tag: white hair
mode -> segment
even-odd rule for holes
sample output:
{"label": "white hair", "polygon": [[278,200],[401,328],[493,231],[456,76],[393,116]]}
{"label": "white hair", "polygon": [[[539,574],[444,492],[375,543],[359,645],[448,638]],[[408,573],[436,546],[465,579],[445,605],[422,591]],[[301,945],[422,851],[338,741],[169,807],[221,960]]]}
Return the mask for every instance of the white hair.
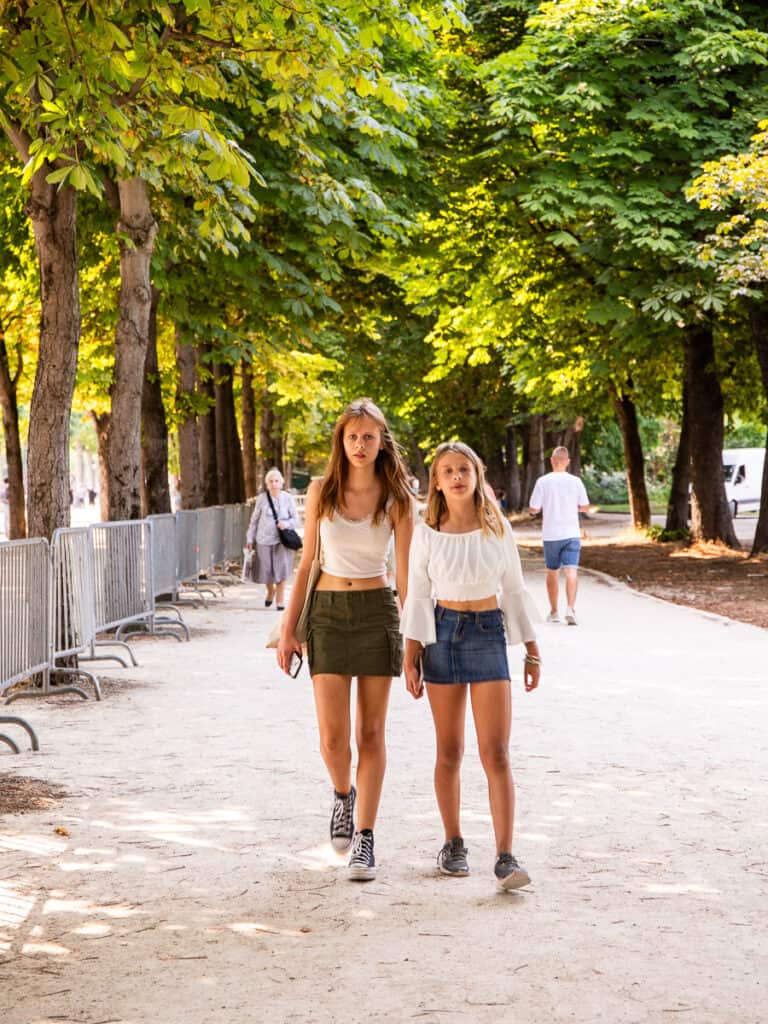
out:
{"label": "white hair", "polygon": [[284,484],[284,479],[283,475],[278,468],[273,467],[265,474],[264,481],[265,486],[271,478],[275,478],[279,479],[281,486]]}

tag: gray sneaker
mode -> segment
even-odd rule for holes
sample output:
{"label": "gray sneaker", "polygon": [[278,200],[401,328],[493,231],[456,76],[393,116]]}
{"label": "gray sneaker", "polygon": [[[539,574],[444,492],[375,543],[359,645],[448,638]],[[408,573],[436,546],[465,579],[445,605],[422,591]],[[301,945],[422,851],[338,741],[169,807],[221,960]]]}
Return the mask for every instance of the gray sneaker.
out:
{"label": "gray sneaker", "polygon": [[374,838],[371,830],[367,829],[363,831],[355,832],[353,842],[352,852],[348,867],[349,876],[350,880],[364,881],[373,880],[376,876],[376,868],[374,854]]}
{"label": "gray sneaker", "polygon": [[499,888],[506,890],[516,889],[530,884],[530,878],[526,870],[519,865],[515,857],[509,852],[503,852],[498,855],[494,870]]}
{"label": "gray sneaker", "polygon": [[445,842],[437,857],[437,863],[439,871],[444,874],[461,877],[469,875],[469,869],[467,859],[468,850],[464,845],[462,837],[457,836]]}
{"label": "gray sneaker", "polygon": [[565,615],[565,621],[568,625],[573,626],[577,625],[577,621],[575,611],[573,608],[568,608]]}
{"label": "gray sneaker", "polygon": [[346,852],[352,844],[354,833],[354,809],[356,797],[355,787],[351,785],[350,792],[345,796],[341,796],[334,789],[334,800],[330,825],[330,837],[333,848],[339,852]]}

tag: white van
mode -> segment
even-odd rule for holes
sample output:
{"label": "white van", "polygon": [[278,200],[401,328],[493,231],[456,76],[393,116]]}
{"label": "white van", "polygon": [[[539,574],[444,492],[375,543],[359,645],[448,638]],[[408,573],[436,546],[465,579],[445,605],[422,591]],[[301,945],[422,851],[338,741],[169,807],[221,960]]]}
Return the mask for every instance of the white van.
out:
{"label": "white van", "polygon": [[760,504],[763,469],[766,451],[764,448],[746,448],[742,449],[723,449],[723,465],[726,495],[733,517],[745,508],[759,509]]}

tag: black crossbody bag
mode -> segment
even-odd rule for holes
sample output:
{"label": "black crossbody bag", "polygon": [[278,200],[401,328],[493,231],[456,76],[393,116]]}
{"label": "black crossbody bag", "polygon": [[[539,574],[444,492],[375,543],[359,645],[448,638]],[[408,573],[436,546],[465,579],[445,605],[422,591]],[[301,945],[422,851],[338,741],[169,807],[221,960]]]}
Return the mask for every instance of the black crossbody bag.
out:
{"label": "black crossbody bag", "polygon": [[300,550],[303,546],[302,540],[298,533],[291,528],[280,528],[277,524],[279,521],[273,501],[269,491],[265,491],[272,513],[274,517],[281,543],[290,550]]}

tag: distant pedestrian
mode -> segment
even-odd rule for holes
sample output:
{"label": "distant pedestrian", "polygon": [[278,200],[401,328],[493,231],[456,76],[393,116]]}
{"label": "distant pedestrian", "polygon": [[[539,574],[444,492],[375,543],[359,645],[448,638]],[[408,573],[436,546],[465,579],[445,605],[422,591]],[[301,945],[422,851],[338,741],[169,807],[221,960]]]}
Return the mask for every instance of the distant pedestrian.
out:
{"label": "distant pedestrian", "polygon": [[[348,869],[351,880],[366,881],[375,878],[374,830],[386,764],[385,725],[392,678],[402,670],[402,642],[396,597],[388,583],[387,557],[390,541],[394,538],[398,597],[405,600],[409,546],[413,525],[413,498],[399,449],[379,408],[365,397],[349,404],[335,426],[330,457],[323,479],[311,482],[306,499],[304,551],[283,623],[277,654],[279,666],[287,673],[303,651],[294,633],[305,599],[319,530],[321,571],[310,601],[307,647],[318,721],[321,753],[334,788],[330,830],[331,845],[339,852],[351,849]],[[351,735],[355,734],[358,758],[355,788],[352,784]],[[353,728],[351,720],[351,678],[357,677],[357,702]]]}
{"label": "distant pedestrian", "polygon": [[515,889],[530,883],[529,875],[512,854],[515,793],[509,758],[512,703],[507,645],[524,643],[523,678],[526,692],[538,687],[541,663],[532,618],[539,618],[525,588],[519,556],[510,525],[486,486],[482,464],[474,451],[458,441],[438,446],[432,463],[424,522],[415,527],[409,563],[408,592],[401,625],[406,639],[405,668],[407,690],[418,699],[426,687],[437,736],[437,753],[434,777],[436,794],[446,838],[437,858],[440,872],[461,877],[470,873],[460,825],[460,768],[463,754],[467,697],[469,691],[481,761],[486,775],[496,843],[495,879],[501,889]]}
{"label": "distant pedestrian", "polygon": [[247,548],[253,552],[250,565],[249,577],[253,582],[266,584],[265,607],[270,608],[275,600],[277,611],[283,611],[285,602],[285,584],[292,574],[294,563],[294,551],[281,542],[279,529],[298,530],[300,524],[298,514],[293,496],[283,490],[284,478],[278,468],[271,468],[264,477],[264,490],[257,498],[247,532]]}
{"label": "distant pedestrian", "polygon": [[559,623],[559,572],[562,567],[565,578],[566,604],[565,620],[568,625],[577,625],[575,609],[578,584],[578,569],[581,545],[579,513],[589,510],[589,499],[581,478],[567,472],[570,458],[567,448],[559,446],[552,451],[551,460],[552,471],[537,480],[529,502],[529,510],[532,516],[542,512],[542,534],[546,572],[546,583],[550,609],[547,622]]}

